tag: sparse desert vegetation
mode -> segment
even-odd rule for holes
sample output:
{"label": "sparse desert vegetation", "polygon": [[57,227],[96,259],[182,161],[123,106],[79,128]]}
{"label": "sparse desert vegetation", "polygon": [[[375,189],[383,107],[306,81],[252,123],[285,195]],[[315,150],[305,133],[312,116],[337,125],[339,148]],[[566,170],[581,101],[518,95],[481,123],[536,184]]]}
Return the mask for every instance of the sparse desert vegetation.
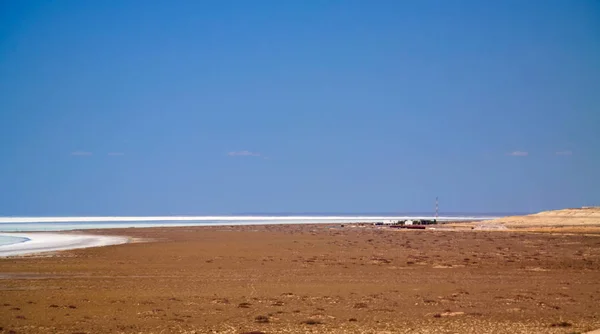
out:
{"label": "sparse desert vegetation", "polygon": [[157,241],[100,248],[73,250],[49,257],[0,258],[0,325],[5,333],[161,333],[265,333],[318,331],[324,333],[414,332],[419,333],[583,333],[600,327],[600,316],[597,307],[600,303],[600,237],[589,233],[525,233],[517,231],[437,230],[392,230],[346,225],[342,228],[338,225],[242,226],[160,228],[95,231],[104,234],[128,235]]}
{"label": "sparse desert vegetation", "polygon": [[260,315],[255,317],[255,322],[260,323],[268,323],[269,321],[269,317],[267,316]]}

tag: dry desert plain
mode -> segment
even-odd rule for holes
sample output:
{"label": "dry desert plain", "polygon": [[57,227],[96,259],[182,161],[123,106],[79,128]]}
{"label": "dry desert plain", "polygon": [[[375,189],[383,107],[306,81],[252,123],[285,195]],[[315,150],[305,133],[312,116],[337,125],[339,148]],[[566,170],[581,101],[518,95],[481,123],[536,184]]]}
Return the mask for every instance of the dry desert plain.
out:
{"label": "dry desert plain", "polygon": [[[420,230],[399,230],[351,225],[290,225],[145,228],[85,231],[89,233],[130,236],[138,241],[122,245],[65,251],[53,254],[0,259],[0,333],[479,333],[583,333],[600,328],[600,230],[589,222],[580,234],[572,226],[565,230],[564,222],[545,230],[535,223],[532,230],[523,225],[515,229],[492,231],[472,229],[476,224],[458,224],[452,229]],[[485,224],[507,224],[506,220]]]}

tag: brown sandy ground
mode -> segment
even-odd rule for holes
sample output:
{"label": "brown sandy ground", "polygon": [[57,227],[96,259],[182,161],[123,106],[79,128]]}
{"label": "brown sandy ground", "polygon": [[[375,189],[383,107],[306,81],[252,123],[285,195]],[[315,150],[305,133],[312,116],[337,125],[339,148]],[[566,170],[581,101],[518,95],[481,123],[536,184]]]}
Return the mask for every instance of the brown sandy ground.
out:
{"label": "brown sandy ground", "polygon": [[382,228],[321,225],[281,225],[276,226],[198,227],[99,230],[92,233],[123,235],[154,240],[150,242],[61,252],[53,256],[0,259],[0,333],[391,333],[578,333],[600,328],[600,237],[574,234],[525,233],[506,231],[395,230]]}

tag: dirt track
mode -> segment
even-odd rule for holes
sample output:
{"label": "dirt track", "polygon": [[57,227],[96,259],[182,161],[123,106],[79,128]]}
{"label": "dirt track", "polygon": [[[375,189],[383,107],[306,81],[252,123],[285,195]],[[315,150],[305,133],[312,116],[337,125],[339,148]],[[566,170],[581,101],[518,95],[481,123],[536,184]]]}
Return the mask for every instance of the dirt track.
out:
{"label": "dirt track", "polygon": [[26,333],[205,333],[209,332],[238,333],[250,332],[279,333],[296,332],[333,333],[574,333],[600,328],[600,236],[539,234],[498,231],[473,231],[389,230],[355,227],[290,225],[284,226],[201,227],[102,230],[95,233],[124,235],[155,240],[151,242],[63,252],[53,257],[0,259],[0,325],[5,332]]}

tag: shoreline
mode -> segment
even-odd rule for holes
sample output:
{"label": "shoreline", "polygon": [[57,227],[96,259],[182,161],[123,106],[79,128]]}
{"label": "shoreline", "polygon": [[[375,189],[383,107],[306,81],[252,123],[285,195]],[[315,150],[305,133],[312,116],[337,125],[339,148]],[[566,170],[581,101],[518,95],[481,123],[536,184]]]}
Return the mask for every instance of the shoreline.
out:
{"label": "shoreline", "polygon": [[[232,229],[280,227],[289,226],[300,228],[305,227],[323,227],[331,229],[336,228],[385,230],[394,231],[389,225],[375,225],[375,221],[340,221],[334,220],[311,222],[300,222],[294,219],[285,222],[277,221],[252,221],[240,222],[224,221],[212,224],[167,224],[148,224],[132,225],[90,226],[83,226],[76,229],[48,230],[0,231],[0,236],[18,237],[26,239],[15,243],[0,246],[0,258],[36,255],[47,253],[86,248],[100,247],[130,243],[132,237],[124,235],[128,231],[136,231],[162,229],[171,229],[175,230],[190,228],[204,228],[208,229],[221,228]],[[472,220],[461,219],[444,221],[436,225],[428,225],[424,230],[441,231],[460,231],[513,232],[532,233],[539,232],[553,233],[568,232],[582,235],[591,232],[590,236],[596,236],[600,234],[600,226],[576,226],[567,224],[563,226],[537,226],[519,227],[513,226],[507,227],[502,224],[489,224],[490,219]]]}
{"label": "shoreline", "polygon": [[250,227],[258,228],[292,226],[301,227],[316,226],[330,228],[345,226],[349,228],[366,228],[381,229],[381,226],[376,226],[374,222],[340,222],[334,221],[302,223],[296,221],[268,223],[261,221],[248,223],[233,223],[194,225],[165,225],[119,226],[101,227],[95,226],[87,228],[49,231],[45,230],[17,231],[0,232],[0,236],[23,238],[24,240],[10,244],[0,245],[0,258],[39,255],[46,253],[63,251],[86,248],[101,247],[131,243],[131,236],[124,236],[127,230],[134,230],[138,231],[145,230],[151,231],[155,229],[171,229],[175,230],[189,228],[224,228],[228,229]]}
{"label": "shoreline", "polygon": [[[233,226],[256,225],[320,224],[349,224],[358,222],[369,223],[387,222],[401,220],[431,220],[431,217],[420,217],[414,216],[406,217],[346,216],[327,216],[315,217],[301,216],[287,217],[272,216],[236,217],[232,216],[224,217],[209,217],[204,217],[39,217],[35,218],[15,217],[0,217],[0,232],[31,232],[38,231],[53,232],[58,231],[124,228],[169,227],[186,226]],[[445,224],[451,222],[461,221],[466,222],[474,222],[494,219],[495,217],[445,217],[438,217],[438,222]]]}

